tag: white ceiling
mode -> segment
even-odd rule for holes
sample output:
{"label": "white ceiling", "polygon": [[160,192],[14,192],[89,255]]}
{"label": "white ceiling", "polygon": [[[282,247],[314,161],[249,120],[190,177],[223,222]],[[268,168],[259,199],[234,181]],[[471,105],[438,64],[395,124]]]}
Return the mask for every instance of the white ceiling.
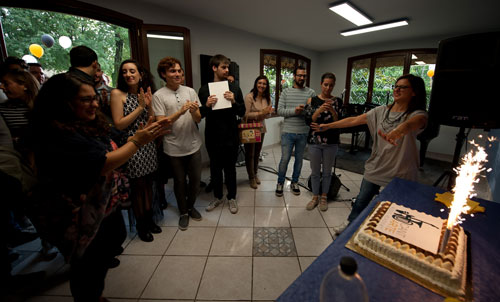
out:
{"label": "white ceiling", "polygon": [[323,52],[323,51],[362,46],[377,43],[433,37],[449,37],[478,32],[500,31],[500,0],[354,0],[350,1],[368,15],[375,23],[379,23],[402,18],[409,18],[409,26],[348,37],[341,36],[339,32],[356,26],[327,9],[332,1],[324,0],[254,0],[250,1],[236,0],[138,0],[142,2],[152,3],[177,13],[196,17],[308,49]]}

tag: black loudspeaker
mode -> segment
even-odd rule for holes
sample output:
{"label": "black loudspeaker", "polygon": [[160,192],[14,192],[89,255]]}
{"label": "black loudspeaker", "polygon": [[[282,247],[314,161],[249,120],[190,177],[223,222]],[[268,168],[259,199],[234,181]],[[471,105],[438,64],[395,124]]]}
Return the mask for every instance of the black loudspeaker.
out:
{"label": "black loudspeaker", "polygon": [[430,120],[437,124],[469,128],[476,128],[491,129],[500,127],[500,119],[497,107],[500,102],[500,91],[497,87],[500,83],[500,32],[494,32],[469,35],[447,39],[440,42],[432,88],[429,110]]}

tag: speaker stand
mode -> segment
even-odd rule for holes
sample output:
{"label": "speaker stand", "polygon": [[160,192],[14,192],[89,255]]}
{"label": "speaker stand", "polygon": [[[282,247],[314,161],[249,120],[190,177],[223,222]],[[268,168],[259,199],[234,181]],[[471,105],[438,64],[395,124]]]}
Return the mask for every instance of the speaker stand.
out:
{"label": "speaker stand", "polygon": [[464,142],[466,138],[465,131],[465,127],[460,127],[459,131],[456,136],[456,142],[451,169],[444,171],[438,179],[434,182],[433,186],[438,186],[445,177],[449,177],[448,178],[447,190],[450,192],[455,183],[456,174],[453,170],[453,168],[457,167],[459,163],[461,152],[462,147]]}

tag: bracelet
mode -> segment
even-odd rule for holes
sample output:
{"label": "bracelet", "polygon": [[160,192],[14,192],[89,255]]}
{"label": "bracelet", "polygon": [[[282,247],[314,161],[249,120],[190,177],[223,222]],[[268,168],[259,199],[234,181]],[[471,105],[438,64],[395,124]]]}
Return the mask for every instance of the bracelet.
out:
{"label": "bracelet", "polygon": [[134,139],[130,139],[129,142],[132,142],[137,148],[141,148],[141,146],[138,141],[137,141]]}

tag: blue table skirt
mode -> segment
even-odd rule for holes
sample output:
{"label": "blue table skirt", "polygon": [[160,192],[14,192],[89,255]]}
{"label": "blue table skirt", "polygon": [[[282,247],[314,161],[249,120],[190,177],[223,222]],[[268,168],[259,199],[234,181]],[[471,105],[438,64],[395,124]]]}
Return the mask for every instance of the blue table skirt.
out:
{"label": "blue table skirt", "polygon": [[[400,179],[394,179],[379,195],[337,239],[284,291],[277,301],[319,301],[320,285],[324,275],[333,267],[337,266],[342,256],[351,256],[355,258],[358,264],[358,272],[366,284],[371,302],[380,301],[417,301],[421,302],[444,301],[442,297],[394,272],[346,248],[345,245],[376,204],[380,201],[389,201],[442,218],[447,218],[448,211],[441,212],[440,209],[447,209],[444,205],[434,201],[435,193],[443,193],[445,190]],[[471,235],[472,271],[473,296],[475,301],[500,301],[500,204],[488,201],[476,199],[486,208],[485,213],[476,213],[473,218],[468,215],[464,216],[466,220],[462,225]],[[329,211],[336,209],[331,207]]]}

